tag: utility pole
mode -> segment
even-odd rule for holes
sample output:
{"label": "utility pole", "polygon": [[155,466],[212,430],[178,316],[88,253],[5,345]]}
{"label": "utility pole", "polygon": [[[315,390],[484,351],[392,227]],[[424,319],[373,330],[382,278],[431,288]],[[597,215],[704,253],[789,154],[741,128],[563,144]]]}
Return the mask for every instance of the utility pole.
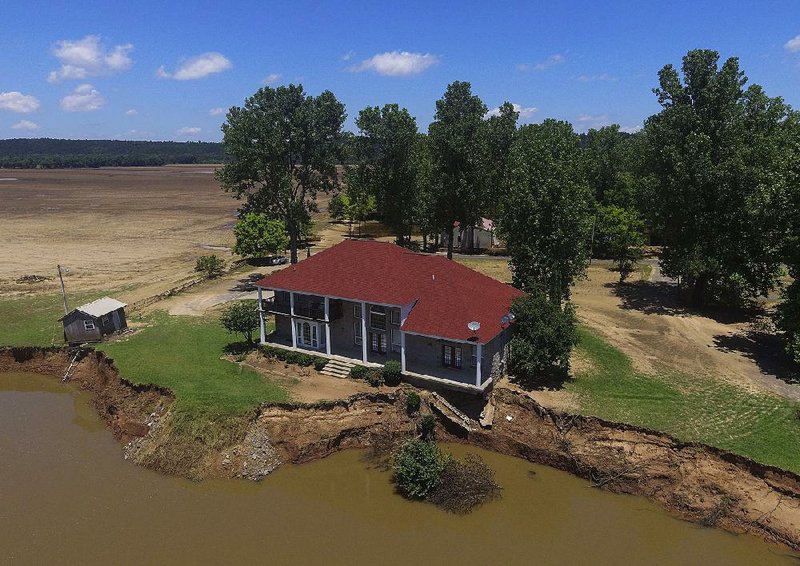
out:
{"label": "utility pole", "polygon": [[68,305],[63,278],[61,265],[57,265],[62,294],[64,307],[64,311],[65,317],[69,313],[68,309]]}

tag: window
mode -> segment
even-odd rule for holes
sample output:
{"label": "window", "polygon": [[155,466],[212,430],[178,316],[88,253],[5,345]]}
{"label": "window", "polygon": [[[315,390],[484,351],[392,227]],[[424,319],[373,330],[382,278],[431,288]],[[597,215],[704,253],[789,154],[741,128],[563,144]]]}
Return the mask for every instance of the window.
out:
{"label": "window", "polygon": [[296,322],[297,334],[297,338],[300,345],[313,348],[318,348],[319,344],[319,338],[318,340],[319,332],[318,325],[313,323],[298,321]]}
{"label": "window", "polygon": [[442,345],[443,351],[442,356],[443,366],[459,369],[462,367],[462,348],[458,346]]}
{"label": "window", "polygon": [[391,329],[391,336],[392,352],[401,352],[401,332],[397,329]]}
{"label": "window", "polygon": [[104,315],[101,319],[101,326],[105,327],[109,325],[110,321],[109,317],[108,315]]}
{"label": "window", "polygon": [[370,309],[370,328],[378,330],[386,330],[386,315],[385,308],[381,306],[373,305]]}
{"label": "window", "polygon": [[400,323],[400,310],[398,309],[391,309],[390,314],[391,318],[390,320],[391,324],[395,325],[399,325]]}
{"label": "window", "polygon": [[357,303],[353,305],[353,314],[354,318],[358,319],[362,319],[361,304]]}
{"label": "window", "polygon": [[386,335],[381,333],[370,333],[371,341],[371,351],[375,353],[386,354]]}
{"label": "window", "polygon": [[362,326],[360,321],[355,321],[353,327],[354,325],[354,342],[357,346],[362,344]]}
{"label": "window", "polygon": [[89,331],[91,330],[95,330],[96,328],[95,324],[93,320],[84,320],[84,324],[85,330]]}

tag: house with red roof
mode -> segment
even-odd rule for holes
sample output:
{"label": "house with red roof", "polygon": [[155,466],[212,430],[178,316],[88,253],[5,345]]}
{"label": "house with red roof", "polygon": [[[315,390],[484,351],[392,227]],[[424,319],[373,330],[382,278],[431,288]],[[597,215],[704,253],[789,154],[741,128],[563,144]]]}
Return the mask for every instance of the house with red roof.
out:
{"label": "house with red roof", "polygon": [[[341,364],[375,366],[394,360],[399,361],[404,375],[464,389],[483,391],[504,372],[513,317],[510,312],[511,302],[523,292],[440,256],[416,253],[391,243],[371,241],[346,240],[298,263],[271,274],[257,282],[262,343],[327,357]],[[267,335],[265,319],[270,316],[275,317],[275,330]]]}

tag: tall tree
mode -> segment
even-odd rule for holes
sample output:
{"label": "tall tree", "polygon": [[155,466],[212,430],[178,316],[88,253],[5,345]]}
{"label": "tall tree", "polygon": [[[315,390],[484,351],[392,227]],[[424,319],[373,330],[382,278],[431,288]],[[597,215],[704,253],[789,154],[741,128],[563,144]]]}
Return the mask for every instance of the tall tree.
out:
{"label": "tall tree", "polygon": [[483,167],[486,178],[485,202],[482,203],[482,213],[494,220],[499,212],[499,204],[508,189],[511,160],[511,150],[516,136],[519,113],[510,102],[506,102],[499,107],[495,114],[488,117],[485,124]]}
{"label": "tall tree", "polygon": [[410,242],[414,216],[415,186],[411,161],[411,155],[417,136],[417,128],[416,121],[405,108],[401,108],[396,104],[389,104],[382,107],[367,107],[360,112],[356,120],[356,124],[371,154],[369,161],[372,171],[370,176],[373,182],[373,193],[384,220],[395,233],[397,242],[402,245]]}
{"label": "tall tree", "polygon": [[337,184],[336,165],[342,150],[342,126],[346,116],[344,107],[331,92],[325,91],[317,96],[306,95],[301,84],[275,88],[263,87],[246,100],[244,106],[231,108],[222,127],[224,148],[230,159],[216,174],[224,190],[245,201],[242,211],[259,213],[284,221],[287,229],[292,263],[296,263],[298,244],[303,228],[310,223],[310,213],[316,210],[316,196],[319,191],[328,192]]}
{"label": "tall tree", "polygon": [[596,202],[602,206],[614,206],[630,209],[636,208],[638,202],[637,193],[638,181],[635,145],[637,138],[620,131],[620,126],[615,124],[598,129],[590,129],[583,138],[584,158],[586,169],[586,177]]}
{"label": "tall tree", "polygon": [[411,154],[411,164],[415,187],[415,207],[414,212],[415,224],[423,235],[423,251],[428,250],[428,237],[433,237],[438,245],[438,237],[445,222],[441,217],[437,205],[437,198],[441,191],[440,178],[436,175],[430,141],[426,134],[419,134]]}
{"label": "tall tree", "polygon": [[485,188],[486,176],[483,167],[484,117],[488,109],[478,96],[472,94],[469,82],[456,81],[450,84],[442,98],[436,102],[436,111],[434,119],[429,128],[429,138],[436,175],[440,178],[440,190],[435,196],[435,216],[442,219],[444,223],[443,230],[448,236],[447,258],[453,259],[454,225],[457,220],[463,227],[475,224],[480,216],[481,206],[485,199]]}
{"label": "tall tree", "polygon": [[720,68],[718,52],[709,50],[693,50],[682,59],[683,79],[672,65],[666,65],[659,73],[659,87],[654,90],[662,107],[661,112],[647,120],[644,133],[646,167],[650,175],[655,224],[662,232],[665,245],[661,259],[662,269],[668,275],[676,277],[691,293],[693,304],[701,306],[710,300],[729,302],[765,294],[775,287],[780,271],[780,253],[784,222],[781,208],[786,188],[785,159],[785,130],[782,125],[791,110],[778,98],[769,98],[757,84],[744,89],[747,81],[736,58],[729,58]]}
{"label": "tall tree", "polygon": [[285,252],[289,242],[284,223],[282,220],[271,219],[263,214],[247,213],[238,220],[234,228],[236,240],[233,251],[237,254],[244,257],[262,257],[267,255]]}
{"label": "tall tree", "polygon": [[783,301],[778,307],[778,326],[785,333],[787,353],[800,364],[800,113],[794,111],[784,123],[787,139],[787,149],[785,153],[789,179],[786,206],[782,207],[787,211],[786,233],[783,256],[793,282],[784,290]]}
{"label": "tall tree", "polygon": [[502,203],[498,224],[498,232],[505,241],[510,254],[514,285],[524,290],[542,292],[555,304],[569,299],[571,287],[577,278],[584,274],[587,262],[591,196],[587,185],[582,176],[580,161],[579,139],[569,123],[548,119],[541,124],[521,126],[511,152],[510,189]]}

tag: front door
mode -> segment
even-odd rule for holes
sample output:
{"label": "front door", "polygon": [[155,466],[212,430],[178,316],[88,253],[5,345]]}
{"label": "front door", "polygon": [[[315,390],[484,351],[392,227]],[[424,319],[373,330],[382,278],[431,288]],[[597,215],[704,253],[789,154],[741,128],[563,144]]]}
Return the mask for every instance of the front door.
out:
{"label": "front door", "polygon": [[317,349],[319,348],[319,339],[320,333],[318,324],[313,322],[303,321],[296,321],[297,337],[298,345],[308,348]]}
{"label": "front door", "polygon": [[371,351],[374,353],[385,354],[387,350],[387,341],[385,333],[370,332],[370,337]]}

